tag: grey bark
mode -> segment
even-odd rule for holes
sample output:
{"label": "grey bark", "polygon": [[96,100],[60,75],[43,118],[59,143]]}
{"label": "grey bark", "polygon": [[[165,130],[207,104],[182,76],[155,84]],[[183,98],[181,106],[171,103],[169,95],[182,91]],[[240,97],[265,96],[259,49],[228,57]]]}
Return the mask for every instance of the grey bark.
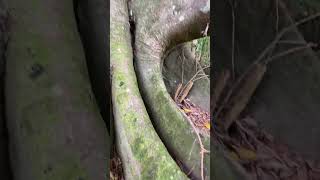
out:
{"label": "grey bark", "polygon": [[107,170],[108,148],[109,139],[105,125],[100,115],[90,87],[83,50],[77,28],[72,0],[54,0],[32,1],[10,0],[8,3],[11,16],[10,22],[11,28],[6,58],[6,82],[5,86],[6,102],[6,111],[10,145],[10,155],[15,180],[27,180],[44,179],[48,180],[69,179],[104,180],[108,174]]}

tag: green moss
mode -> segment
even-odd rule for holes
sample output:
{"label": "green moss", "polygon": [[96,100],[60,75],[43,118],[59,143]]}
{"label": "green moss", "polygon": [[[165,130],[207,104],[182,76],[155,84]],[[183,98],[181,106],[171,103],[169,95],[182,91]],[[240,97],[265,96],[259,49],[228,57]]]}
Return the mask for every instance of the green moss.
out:
{"label": "green moss", "polygon": [[200,38],[196,40],[195,49],[196,54],[197,58],[201,58],[201,62],[200,63],[204,66],[210,66],[210,37],[203,37],[205,38]]}

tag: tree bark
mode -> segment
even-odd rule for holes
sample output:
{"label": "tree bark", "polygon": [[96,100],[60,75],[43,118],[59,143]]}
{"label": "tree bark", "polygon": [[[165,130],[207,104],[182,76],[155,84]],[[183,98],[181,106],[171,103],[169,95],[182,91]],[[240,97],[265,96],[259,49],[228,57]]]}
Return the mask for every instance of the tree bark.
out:
{"label": "tree bark", "polygon": [[118,148],[124,167],[125,179],[187,179],[186,175],[180,170],[178,166],[169,154],[154,129],[148,115],[140,95],[136,77],[133,66],[133,58],[130,33],[128,9],[125,0],[111,0],[111,29],[110,33],[111,53],[112,83],[112,97],[113,109],[115,120],[115,124],[116,140]]}
{"label": "tree bark", "polygon": [[[205,0],[199,1],[169,1],[149,0],[147,1],[132,1],[131,8],[135,25],[134,56],[136,62],[136,66],[139,85],[141,91],[150,116],[157,131],[170,153],[174,157],[183,164],[186,173],[191,172],[191,176],[200,179],[200,165],[201,159],[199,154],[200,148],[195,133],[188,122],[179,110],[167,91],[164,83],[160,66],[163,59],[167,51],[178,44],[201,37],[201,32],[204,31],[209,21],[210,2]],[[205,155],[205,161],[204,170],[207,177],[209,176],[209,155]],[[209,138],[204,138],[205,148],[209,149]]]}
{"label": "tree bark", "polygon": [[105,125],[100,115],[90,87],[83,51],[76,27],[73,4],[72,0],[54,0],[32,1],[10,0],[9,5],[11,16],[11,25],[10,40],[7,51],[6,76],[6,113],[10,139],[10,149],[12,166],[14,173],[14,178],[18,180],[25,180],[44,179],[48,180],[65,179],[91,179],[104,180],[108,174],[107,169],[108,144],[109,140]]}

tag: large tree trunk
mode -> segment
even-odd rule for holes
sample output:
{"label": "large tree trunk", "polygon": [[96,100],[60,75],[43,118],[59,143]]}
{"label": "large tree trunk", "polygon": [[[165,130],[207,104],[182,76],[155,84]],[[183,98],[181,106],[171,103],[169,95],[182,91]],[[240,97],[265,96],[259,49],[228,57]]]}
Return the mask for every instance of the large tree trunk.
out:
{"label": "large tree trunk", "polygon": [[186,175],[180,171],[179,167],[171,157],[155,131],[150,120],[140,95],[133,66],[133,58],[129,22],[129,18],[127,4],[125,0],[111,0],[111,29],[110,33],[111,53],[112,85],[112,98],[115,123],[116,140],[118,148],[124,167],[125,179],[186,179]]}
{"label": "large tree trunk", "polygon": [[[248,108],[249,112],[270,132],[283,142],[288,144],[309,158],[320,159],[320,143],[319,139],[320,133],[320,123],[319,119],[320,115],[320,98],[319,94],[320,90],[320,60],[310,48],[303,51],[298,52],[293,55],[289,55],[275,61],[268,65],[268,69],[261,84],[258,89]],[[245,0],[243,1],[238,1],[235,10],[236,19],[235,24],[236,29],[235,58],[235,65],[237,74],[243,72],[253,60],[255,60],[262,51],[274,38],[276,34],[276,23],[277,21],[275,1],[263,1]],[[215,43],[213,57],[216,61],[215,67],[217,75],[222,68],[231,68],[231,30],[232,24],[231,9],[227,1],[216,2],[215,17]],[[282,1],[279,1],[279,31],[293,22]],[[304,42],[303,38],[295,27],[281,39],[283,40],[296,41]],[[280,51],[287,50],[290,46],[281,44],[275,49],[275,53]]]}
{"label": "large tree trunk", "polygon": [[9,0],[9,6],[12,18],[10,22],[11,26],[10,40],[7,51],[6,76],[6,111],[9,133],[11,160],[15,179],[22,180],[44,179],[48,180],[67,179],[94,179],[101,180],[106,179],[107,171],[108,141],[106,128],[97,108],[91,89],[88,78],[84,55],[79,36],[77,32],[72,0],[51,0],[33,1]]}
{"label": "large tree trunk", "polygon": [[[146,1],[132,1],[131,7],[135,29],[134,50],[138,79],[141,91],[155,128],[171,154],[184,165],[186,172],[191,172],[192,177],[200,178],[200,173],[201,159],[199,154],[200,147],[197,141],[194,146],[194,141],[198,140],[190,125],[169,95],[164,84],[161,69],[161,62],[164,58],[167,51],[180,43],[201,37],[201,32],[205,30],[209,20],[210,2],[205,0],[199,1],[170,1],[148,0]],[[205,164],[204,169],[206,176],[209,176],[209,155],[205,154]],[[209,150],[209,138],[204,138],[205,146]]]}

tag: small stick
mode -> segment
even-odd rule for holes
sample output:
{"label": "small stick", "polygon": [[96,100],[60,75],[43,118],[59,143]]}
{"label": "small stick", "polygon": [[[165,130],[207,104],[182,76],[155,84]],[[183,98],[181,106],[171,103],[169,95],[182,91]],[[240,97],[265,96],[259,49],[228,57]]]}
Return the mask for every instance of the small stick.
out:
{"label": "small stick", "polygon": [[208,29],[209,27],[209,23],[207,23],[206,27],[203,33],[203,36],[207,36]]}
{"label": "small stick", "polygon": [[175,102],[177,102],[177,100],[179,93],[180,92],[182,87],[182,83],[181,82],[178,86],[176,91],[174,97]]}
{"label": "small stick", "polygon": [[[204,180],[204,154],[207,153],[211,152],[205,149],[201,139],[200,135],[198,131],[191,120],[183,113],[186,118],[187,119],[189,123],[192,127],[196,134],[199,142],[200,147],[201,151],[200,149],[201,161],[201,179]],[[180,111],[182,111],[181,109]]]}
{"label": "small stick", "polygon": [[191,82],[187,84],[185,89],[183,91],[181,96],[179,100],[179,103],[181,103],[189,93],[190,91],[193,86],[193,81],[191,81]]}
{"label": "small stick", "polygon": [[265,64],[267,64],[276,59],[287,55],[295,52],[310,48],[311,47],[315,47],[316,45],[312,43],[310,43],[305,46],[298,47],[292,48],[288,50],[275,55],[271,57],[265,61]]}
{"label": "small stick", "polygon": [[283,30],[279,32],[275,38],[264,50],[257,59],[258,62],[260,62],[264,56],[268,53],[270,49],[272,49],[275,44],[279,41],[284,34],[295,27],[296,27],[304,23],[316,18],[320,16],[320,13],[317,13],[315,14],[303,19],[296,22],[283,29]]}
{"label": "small stick", "polygon": [[301,45],[306,45],[306,42],[302,41],[298,41],[288,40],[282,40],[278,41],[278,44],[286,44]]}
{"label": "small stick", "polygon": [[[181,94],[186,88],[188,84],[192,81],[194,81],[194,80],[201,71],[199,71],[201,70],[197,71],[194,75],[186,84],[179,95],[178,96],[178,97],[182,95]],[[207,66],[202,68],[202,73],[203,71],[203,70],[210,67],[211,66]]]}
{"label": "small stick", "polygon": [[[184,79],[184,59],[185,61],[184,51],[182,50],[183,55],[182,62],[182,77],[181,75],[182,79],[181,82],[183,85]],[[181,58],[180,55],[179,57]]]}
{"label": "small stick", "polygon": [[208,75],[203,75],[201,76],[197,78],[196,78],[192,81],[193,83],[196,82],[196,81],[206,77],[208,78]]}

